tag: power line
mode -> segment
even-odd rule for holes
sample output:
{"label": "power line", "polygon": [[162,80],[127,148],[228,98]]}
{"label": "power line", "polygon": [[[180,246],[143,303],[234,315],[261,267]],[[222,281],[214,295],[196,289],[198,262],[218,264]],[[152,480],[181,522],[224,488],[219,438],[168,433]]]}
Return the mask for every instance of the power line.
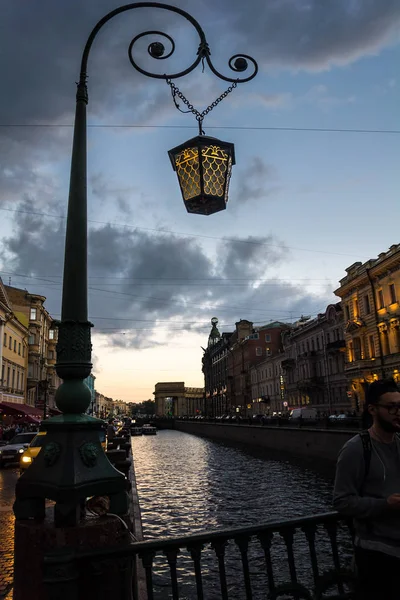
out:
{"label": "power line", "polygon": [[[282,249],[282,248],[299,251],[309,252],[315,254],[323,254],[356,258],[356,256],[351,254],[332,252],[321,250],[314,250],[289,246],[285,244],[281,245],[277,244],[270,244],[262,242],[257,242],[253,240],[245,240],[196,234],[181,232],[169,231],[150,228],[139,227],[135,225],[130,225],[126,223],[115,223],[88,219],[88,222],[96,224],[108,225],[112,225],[120,227],[126,227],[142,231],[148,231],[163,235],[170,234],[178,236],[190,237],[215,240],[220,242],[239,243],[255,245]],[[42,216],[59,219],[65,219],[65,216],[55,215],[47,213],[42,213],[31,211],[26,211],[18,209],[0,208],[0,210],[8,212],[34,215],[37,216]],[[367,260],[370,257],[359,256],[358,254],[357,258],[363,258]]]}
{"label": "power line", "polygon": [[[208,282],[225,281],[268,282],[272,279],[262,278],[252,278],[248,277],[238,278],[222,278],[224,277],[208,278],[164,277],[163,278],[153,277],[117,277],[105,275],[100,275],[96,276],[89,276],[87,280],[96,279],[113,279],[117,281],[129,281],[133,282],[140,281],[163,281],[182,282],[195,281]],[[42,280],[46,278],[62,279],[62,275],[26,275],[2,270],[1,273],[8,275],[13,275],[17,277],[32,279],[38,279]],[[290,278],[290,280],[276,279],[277,283],[297,281],[320,281],[329,283],[329,279],[325,278]],[[59,282],[48,280],[51,283],[59,284]],[[116,285],[114,282],[106,285]]]}
{"label": "power line", "polygon": [[[235,130],[256,131],[311,132],[336,133],[378,134],[400,134],[400,130],[351,128],[328,128],[306,127],[284,127],[262,126],[207,126],[207,129]],[[86,127],[96,129],[119,129],[123,128],[132,129],[197,129],[197,126],[185,125],[154,125],[132,124],[88,124]],[[23,124],[11,123],[13,124],[0,123],[0,128],[72,128],[74,124],[61,124],[29,123]]]}

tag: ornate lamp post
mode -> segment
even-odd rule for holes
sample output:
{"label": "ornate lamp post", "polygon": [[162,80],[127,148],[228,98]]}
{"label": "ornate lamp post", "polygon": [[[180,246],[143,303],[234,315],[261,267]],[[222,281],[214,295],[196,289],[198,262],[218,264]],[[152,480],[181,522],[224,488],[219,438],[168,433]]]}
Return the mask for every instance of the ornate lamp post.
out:
{"label": "ornate lamp post", "polygon": [[[199,46],[195,60],[188,68],[181,72],[161,75],[144,70],[137,63],[133,54],[135,43],[145,35],[157,35],[167,40],[172,47],[166,55],[164,45],[158,40],[148,46],[149,55],[155,59],[167,59],[175,51],[175,43],[169,35],[156,31],[147,31],[136,36],[130,44],[128,54],[132,66],[145,76],[167,80],[177,107],[176,96],[182,100],[195,115],[199,125],[199,136],[169,152],[173,167],[177,173],[187,211],[209,215],[226,207],[231,167],[235,161],[233,144],[206,137],[202,129],[203,117],[240,83],[250,81],[257,73],[257,63],[248,55],[235,55],[229,61],[229,67],[237,74],[246,71],[252,65],[251,73],[244,78],[223,76],[211,63],[209,47],[204,32],[196,20],[186,12],[178,8],[155,2],[138,2],[120,7],[103,17],[92,30],[83,52],[77,92],[66,236],[61,320],[58,324],[58,336],[56,372],[63,381],[56,393],[56,404],[62,414],[46,421],[46,441],[36,460],[17,483],[14,510],[17,520],[29,518],[44,519],[45,498],[55,501],[55,526],[76,526],[80,517],[80,506],[86,497],[106,494],[110,499],[110,512],[123,515],[127,508],[125,476],[111,465],[101,448],[99,435],[104,422],[84,414],[91,402],[90,389],[83,383],[91,371],[91,324],[88,320],[87,295],[87,144],[86,107],[88,103],[87,78],[87,62],[94,39],[105,24],[115,16],[135,8],[156,8],[173,12],[183,17],[193,25],[199,35]],[[201,63],[206,64],[217,77],[233,84],[227,91],[201,114],[195,109],[172,82],[194,70]]]}

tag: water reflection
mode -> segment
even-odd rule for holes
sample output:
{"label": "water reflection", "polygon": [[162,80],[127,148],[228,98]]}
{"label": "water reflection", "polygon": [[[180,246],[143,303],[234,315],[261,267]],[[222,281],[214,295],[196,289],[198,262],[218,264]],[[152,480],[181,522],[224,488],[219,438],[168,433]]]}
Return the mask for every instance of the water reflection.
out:
{"label": "water reflection", "polygon": [[150,538],[162,535],[178,535],[216,527],[227,527],[253,524],[270,519],[287,518],[331,510],[331,483],[328,479],[313,471],[288,462],[257,457],[242,448],[236,448],[181,432],[161,430],[155,438],[146,436],[132,438],[132,443],[145,537]]}
{"label": "water reflection", "polygon": [[[302,465],[261,456],[259,452],[230,446],[176,431],[160,431],[156,437],[132,437],[132,444],[145,538],[188,534],[209,529],[252,525],[272,519],[288,518],[331,510],[331,479]],[[266,585],[264,556],[259,546],[250,549],[254,598],[265,598]],[[217,563],[211,552],[205,552],[202,562],[208,598],[220,598]],[[238,574],[238,550],[232,545],[227,554],[227,569],[232,598],[245,598],[241,578]],[[155,598],[170,598],[169,572],[162,560],[156,560],[155,576],[157,587]],[[296,534],[297,560],[304,583],[311,584],[306,538]],[[181,595],[188,598],[195,597],[190,559],[186,556],[180,563]],[[286,555],[282,541],[277,539],[273,556],[277,579],[282,581],[288,578]],[[330,553],[325,539],[321,539],[319,545],[320,560],[330,566]]]}

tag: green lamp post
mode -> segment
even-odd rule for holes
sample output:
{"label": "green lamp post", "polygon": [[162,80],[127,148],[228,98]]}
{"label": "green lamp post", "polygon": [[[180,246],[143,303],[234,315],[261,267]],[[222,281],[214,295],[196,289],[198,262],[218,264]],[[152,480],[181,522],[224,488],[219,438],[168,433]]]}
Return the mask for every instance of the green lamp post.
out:
{"label": "green lamp post", "polygon": [[108,496],[110,500],[110,512],[124,514],[127,508],[127,481],[124,475],[113,467],[101,449],[100,434],[103,425],[102,421],[84,414],[91,402],[90,390],[83,381],[91,372],[91,324],[88,319],[87,286],[87,139],[86,109],[88,102],[87,79],[88,57],[95,37],[108,21],[119,14],[138,8],[156,8],[176,13],[193,25],[199,35],[199,47],[194,62],[182,72],[160,75],[145,70],[138,65],[133,54],[135,43],[144,36],[159,35],[170,43],[170,50],[167,54],[163,43],[156,41],[147,46],[150,56],[157,60],[169,58],[175,50],[175,43],[169,35],[161,32],[147,31],[136,36],[130,44],[128,54],[132,66],[143,75],[164,80],[170,85],[175,103],[177,95],[189,107],[189,102],[172,82],[194,70],[200,63],[207,64],[214,75],[232,84],[227,91],[201,114],[190,105],[199,125],[199,136],[169,152],[172,165],[178,176],[185,206],[189,212],[208,215],[226,208],[231,168],[235,161],[233,144],[205,136],[202,127],[203,117],[240,83],[251,81],[258,71],[257,63],[248,55],[235,55],[229,61],[229,67],[237,74],[246,71],[252,63],[251,73],[245,77],[226,77],[216,70],[210,59],[210,51],[203,30],[193,17],[181,9],[156,2],[138,2],[115,9],[100,20],[90,34],[83,52],[77,92],[66,235],[61,320],[58,324],[58,335],[56,371],[63,382],[56,392],[55,401],[62,415],[46,420],[46,440],[36,460],[17,482],[14,509],[17,520],[30,518],[43,519],[45,515],[45,499],[55,500],[55,526],[75,526],[80,518],[80,507],[89,496]]}

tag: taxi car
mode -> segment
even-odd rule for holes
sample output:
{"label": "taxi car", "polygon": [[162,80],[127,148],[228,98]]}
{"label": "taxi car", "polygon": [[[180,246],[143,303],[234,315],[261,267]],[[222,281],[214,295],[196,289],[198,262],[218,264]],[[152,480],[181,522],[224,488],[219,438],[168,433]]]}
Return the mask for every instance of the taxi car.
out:
{"label": "taxi car", "polygon": [[[46,431],[39,431],[31,442],[29,446],[23,453],[20,459],[20,468],[21,472],[27,469],[32,463],[34,459],[38,456],[39,452],[45,441]],[[104,451],[106,450],[106,434],[104,430],[100,430],[100,437],[101,445]]]}
{"label": "taxi car", "polygon": [[32,441],[28,447],[24,452],[20,458],[20,467],[21,471],[26,470],[37,456],[43,444],[45,438],[46,432],[44,431],[39,431]]}

